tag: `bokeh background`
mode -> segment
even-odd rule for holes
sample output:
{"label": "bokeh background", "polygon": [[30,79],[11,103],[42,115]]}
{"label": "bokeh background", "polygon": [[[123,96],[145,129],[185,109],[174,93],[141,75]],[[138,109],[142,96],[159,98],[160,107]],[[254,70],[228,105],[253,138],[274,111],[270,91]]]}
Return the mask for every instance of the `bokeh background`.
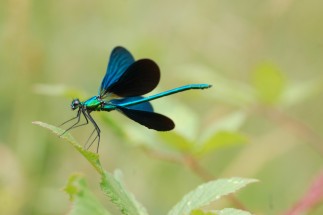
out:
{"label": "bokeh background", "polygon": [[[61,1],[2,0],[0,4],[0,119],[0,213],[8,215],[19,214],[66,214],[71,206],[68,196],[62,189],[71,173],[80,172],[87,178],[90,187],[104,205],[115,214],[119,214],[99,189],[99,176],[75,149],[47,130],[31,124],[37,120],[57,125],[74,116],[69,106],[72,98],[78,97],[82,100],[95,95],[105,71],[110,52],[116,45],[122,45],[131,51],[136,58],[152,58],[160,66],[162,74],[160,85],[153,92],[159,92],[190,83],[208,83],[213,85],[211,89],[200,91],[190,91],[168,97],[153,102],[156,111],[171,117],[176,123],[176,129],[168,134],[151,131],[116,112],[92,114],[102,129],[100,152],[102,164],[109,171],[121,169],[126,186],[148,210],[152,214],[165,214],[184,194],[212,177],[216,178],[238,176],[260,179],[260,183],[246,187],[236,196],[247,209],[258,214],[284,214],[303,197],[322,168],[323,143],[322,138],[323,95],[322,84],[323,52],[322,1],[279,0],[243,1],[214,0],[200,1],[185,0],[173,1],[124,0],[120,1]],[[92,130],[91,125],[71,131],[82,145]],[[323,206],[318,204],[306,214],[323,214]],[[212,205],[212,208],[233,207],[229,200]]]}

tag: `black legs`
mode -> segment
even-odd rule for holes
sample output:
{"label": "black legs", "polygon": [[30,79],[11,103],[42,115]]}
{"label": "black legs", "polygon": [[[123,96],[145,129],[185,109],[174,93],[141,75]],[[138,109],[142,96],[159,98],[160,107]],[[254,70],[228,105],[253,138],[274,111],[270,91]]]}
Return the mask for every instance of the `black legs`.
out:
{"label": "black legs", "polygon": [[[76,119],[78,120],[70,127],[63,132],[60,136],[64,135],[66,132],[75,128],[83,126],[88,124],[90,120],[94,127],[94,129],[86,142],[84,146],[84,148],[89,149],[96,139],[98,139],[98,143],[96,151],[98,154],[98,150],[100,141],[100,129],[90,114],[86,109],[79,108],[79,109],[76,116],[69,120],[65,122],[60,125],[61,126],[67,123]],[[96,131],[97,134],[93,141],[90,143],[88,147],[87,148],[88,143],[92,136],[95,131]],[[82,113],[86,121],[85,123],[79,124],[80,123],[81,113]]]}

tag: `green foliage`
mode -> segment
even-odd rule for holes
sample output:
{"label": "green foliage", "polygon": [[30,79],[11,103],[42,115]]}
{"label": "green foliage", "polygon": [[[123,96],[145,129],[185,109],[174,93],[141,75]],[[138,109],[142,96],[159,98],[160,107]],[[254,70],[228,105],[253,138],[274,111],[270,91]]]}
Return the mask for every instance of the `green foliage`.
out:
{"label": "green foliage", "polygon": [[198,153],[201,154],[207,153],[222,147],[226,147],[232,145],[244,143],[246,143],[248,139],[247,138],[246,136],[238,132],[222,131],[215,133],[203,143],[201,148],[199,149]]}
{"label": "green foliage", "polygon": [[173,149],[183,152],[192,152],[194,148],[194,144],[189,139],[178,133],[174,132],[170,133],[162,133],[159,135],[168,146]]}
{"label": "green foliage", "polygon": [[71,175],[64,189],[70,196],[70,199],[73,203],[73,207],[69,213],[67,214],[72,215],[87,215],[91,214],[96,215],[108,215],[112,214],[110,213],[105,209],[91,192],[88,187],[85,180],[82,175],[78,174],[75,174]]}
{"label": "green foliage", "polygon": [[90,151],[86,150],[79,144],[77,142],[74,137],[64,130],[55,126],[47,124],[42,122],[37,121],[32,123],[41,126],[50,130],[55,134],[62,138],[66,140],[78,151],[82,154],[97,171],[101,174],[103,174],[103,170],[99,160],[99,155]]}
{"label": "green foliage", "polygon": [[212,124],[200,135],[205,137],[197,140],[190,139],[178,132],[163,133],[159,134],[164,143],[172,149],[180,152],[195,155],[202,156],[208,153],[210,153],[219,149],[236,145],[248,143],[248,139],[246,135],[238,131],[246,119],[245,114],[241,112],[236,112],[217,120]]}
{"label": "green foliage", "polygon": [[[145,209],[135,200],[134,196],[126,191],[123,186],[120,179],[120,172],[117,171],[114,176],[109,173],[104,171],[100,163],[99,156],[98,154],[88,151],[82,148],[68,132],[61,136],[61,137],[66,140],[86,158],[89,162],[97,171],[101,176],[101,189],[120,210],[123,214],[136,215],[143,215],[147,214]],[[57,135],[60,135],[65,131],[59,128],[45,123],[39,122],[34,122],[34,124],[44,127],[50,130]],[[68,189],[71,190],[71,188]]]}
{"label": "green foliage", "polygon": [[199,186],[195,189],[184,196],[182,200],[172,208],[172,210],[167,214],[172,215],[188,215],[191,211],[202,207],[208,204],[213,201],[218,200],[223,196],[234,192],[251,183],[258,181],[254,179],[232,178],[227,179],[220,179],[203,184]]}
{"label": "green foliage", "polygon": [[231,146],[238,144],[244,144],[248,142],[248,138],[243,134],[239,131],[242,126],[246,120],[246,114],[242,112],[234,112],[223,117],[217,120],[208,127],[208,129],[204,132],[204,136],[206,136],[202,142],[196,147],[196,154],[201,155],[206,154],[221,148]]}
{"label": "green foliage", "polygon": [[256,90],[258,94],[259,99],[263,102],[267,104],[272,104],[277,103],[280,99],[286,86],[285,79],[282,73],[275,65],[267,63],[264,63],[259,66],[256,69],[253,75],[253,83]]}
{"label": "green foliage", "polygon": [[121,180],[121,172],[116,170],[113,176],[109,172],[105,171],[103,175],[102,174],[101,188],[104,193],[110,198],[111,202],[112,202],[120,209],[123,214],[130,215],[147,215],[147,211],[146,210],[135,198],[131,193],[126,190]]}
{"label": "green foliage", "polygon": [[[32,122],[35,124],[41,126],[50,130],[57,135],[65,139],[77,150],[82,154],[97,171],[101,176],[101,190],[109,197],[110,201],[116,205],[123,214],[128,215],[148,215],[146,210],[135,198],[133,194],[126,190],[121,178],[121,171],[116,171],[113,175],[103,169],[100,163],[99,155],[83,149],[67,131],[62,136],[63,130],[54,126],[41,122]],[[229,179],[222,179],[211,181],[201,185],[194,190],[185,195],[181,201],[173,207],[168,214],[171,215],[182,215],[189,214],[193,211],[207,205],[213,201],[217,200],[226,195],[235,192],[250,183],[258,181],[254,179],[232,178]],[[74,202],[74,206],[70,214],[88,214],[90,210],[93,215],[109,214],[95,198],[87,188],[84,178],[76,174],[71,176],[64,190],[70,195],[70,199]]]}
{"label": "green foliage", "polygon": [[[77,153],[70,153],[74,148],[55,143],[64,141],[30,125],[30,121],[41,120],[57,125],[75,115],[70,109],[71,98],[79,97],[83,101],[96,94],[106,69],[108,57],[113,47],[121,45],[129,49],[136,58],[150,58],[157,62],[161,70],[160,84],[152,94],[190,83],[208,83],[214,85],[210,90],[184,93],[157,100],[152,103],[156,112],[164,114],[173,119],[176,125],[174,131],[165,133],[153,132],[133,122],[115,111],[107,113],[92,113],[102,132],[100,155],[101,164],[112,169],[122,168],[127,186],[135,189],[136,194],[152,214],[164,214],[188,190],[203,180],[214,177],[231,176],[255,177],[264,182],[261,186],[248,187],[238,194],[247,208],[252,208],[260,214],[283,214],[296,204],[303,195],[310,182],[323,167],[322,115],[323,75],[322,23],[323,17],[321,0],[305,1],[282,1],[276,0],[254,1],[150,1],[144,0],[128,1],[71,1],[15,1],[3,0],[0,5],[0,72],[0,100],[0,214],[10,215],[31,214],[66,214],[69,205],[58,190],[66,177],[66,172],[80,171],[87,176],[94,173],[91,165],[84,165],[84,158]],[[85,141],[92,129],[91,125],[71,131],[81,143]],[[299,214],[323,215],[323,203]],[[223,132],[243,139],[225,144],[219,138]],[[95,175],[87,178],[89,187],[98,187],[96,179]],[[96,195],[101,202],[107,201],[106,195]],[[225,207],[237,207],[224,200]],[[274,71],[261,71],[265,66]],[[146,190],[146,178],[151,186]],[[217,141],[206,147],[211,139]],[[179,106],[189,110],[186,114]],[[157,201],[151,198],[158,195]]]}

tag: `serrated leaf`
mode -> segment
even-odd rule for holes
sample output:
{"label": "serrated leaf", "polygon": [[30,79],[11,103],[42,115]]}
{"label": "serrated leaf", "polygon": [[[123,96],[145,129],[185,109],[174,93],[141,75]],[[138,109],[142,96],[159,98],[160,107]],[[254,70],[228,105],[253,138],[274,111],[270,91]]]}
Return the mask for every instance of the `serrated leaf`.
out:
{"label": "serrated leaf", "polygon": [[278,102],[281,97],[282,94],[285,87],[285,79],[282,73],[275,65],[268,63],[264,63],[257,68],[253,74],[252,79],[253,84],[258,94],[259,99],[263,102],[267,104],[273,104]]}
{"label": "serrated leaf", "polygon": [[216,133],[203,143],[199,149],[197,151],[198,154],[204,154],[213,151],[222,147],[233,146],[231,145],[242,144],[247,143],[248,139],[246,136],[238,132],[221,131]]}
{"label": "serrated leaf", "polygon": [[71,176],[70,177],[64,189],[70,196],[70,200],[73,202],[73,206],[71,210],[68,214],[71,215],[109,215],[112,213],[109,213],[89,190],[85,180],[80,174],[75,174]]}
{"label": "serrated leaf", "polygon": [[148,215],[148,214],[145,208],[137,201],[133,195],[124,188],[123,184],[120,179],[121,175],[121,171],[115,171],[115,175],[111,175],[109,172],[105,172],[102,176],[101,185],[101,189],[120,210],[123,214],[128,215]]}
{"label": "serrated leaf", "polygon": [[230,178],[228,179],[220,179],[203,184],[199,186],[195,189],[184,196],[182,200],[172,208],[168,215],[189,215],[192,210],[200,208],[207,205],[212,202],[219,199],[224,196],[234,192],[240,189],[250,183],[253,183],[257,181],[256,179],[234,178]]}
{"label": "serrated leaf", "polygon": [[[95,168],[101,175],[101,189],[121,211],[123,214],[136,215],[147,215],[147,211],[135,198],[132,194],[125,189],[121,181],[121,172],[116,171],[115,176],[114,176],[107,172],[103,170],[99,160],[99,155],[95,153],[86,150],[81,147],[76,141],[68,132],[64,133],[64,130],[55,126],[51,125],[41,122],[34,122],[32,123],[48,129],[57,135],[66,140],[82,154]],[[71,188],[67,188],[67,192],[68,190],[71,194],[77,192]]]}
{"label": "serrated leaf", "polygon": [[229,208],[224,208],[226,209],[218,210],[216,211],[217,215],[253,215],[249,212],[237,209]]}
{"label": "serrated leaf", "polygon": [[69,132],[64,132],[66,131],[58,127],[41,122],[37,121],[36,121],[32,123],[48,129],[61,138],[66,140],[76,149],[85,157],[100,174],[102,174],[103,170],[99,160],[99,155],[90,151],[85,150],[74,138]]}

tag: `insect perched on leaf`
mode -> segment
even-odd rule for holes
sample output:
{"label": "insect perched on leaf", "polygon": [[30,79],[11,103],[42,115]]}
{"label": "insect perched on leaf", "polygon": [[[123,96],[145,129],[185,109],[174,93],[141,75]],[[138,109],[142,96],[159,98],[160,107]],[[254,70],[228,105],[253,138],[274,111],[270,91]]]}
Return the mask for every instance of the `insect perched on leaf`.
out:
{"label": "insect perched on leaf", "polygon": [[[100,128],[91,116],[91,112],[96,111],[108,111],[117,110],[129,118],[147,127],[147,128],[159,131],[167,131],[172,130],[175,126],[174,122],[169,118],[159,113],[155,113],[152,106],[149,101],[180,92],[192,89],[204,89],[212,86],[208,84],[192,84],[183,86],[154,95],[146,97],[141,96],[150,92],[158,85],[160,78],[160,73],[158,65],[153,61],[149,59],[142,59],[135,61],[131,53],[122,47],[115,47],[111,53],[106,73],[99,89],[98,95],[94,96],[83,102],[82,102],[77,98],[72,101],[71,106],[72,110],[77,110],[77,116],[63,123],[62,125],[73,120],[77,121],[63,133],[75,128],[88,124],[89,120],[93,124],[94,129],[88,141],[96,130],[97,135],[90,145],[98,138],[97,152],[100,141]],[[80,125],[81,114],[85,117],[86,122]]]}

